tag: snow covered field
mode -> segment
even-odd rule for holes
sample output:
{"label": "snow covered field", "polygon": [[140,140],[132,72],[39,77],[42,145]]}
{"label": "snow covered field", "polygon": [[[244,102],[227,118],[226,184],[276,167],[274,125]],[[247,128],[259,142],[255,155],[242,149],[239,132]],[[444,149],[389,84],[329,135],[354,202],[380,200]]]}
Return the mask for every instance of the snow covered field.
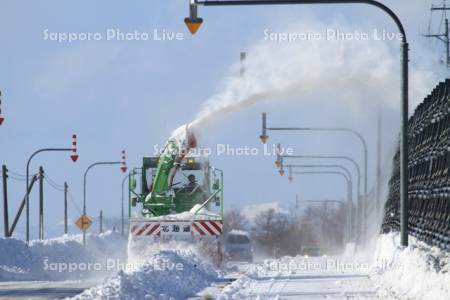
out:
{"label": "snow covered field", "polygon": [[67,235],[57,238],[40,241],[31,241],[28,248],[23,240],[0,238],[0,244],[0,281],[25,280],[59,280],[76,279],[105,276],[116,272],[112,263],[119,261],[126,261],[127,255],[126,251],[127,239],[116,232],[110,231],[99,235],[87,235],[87,245],[85,248],[82,243],[82,235]]}

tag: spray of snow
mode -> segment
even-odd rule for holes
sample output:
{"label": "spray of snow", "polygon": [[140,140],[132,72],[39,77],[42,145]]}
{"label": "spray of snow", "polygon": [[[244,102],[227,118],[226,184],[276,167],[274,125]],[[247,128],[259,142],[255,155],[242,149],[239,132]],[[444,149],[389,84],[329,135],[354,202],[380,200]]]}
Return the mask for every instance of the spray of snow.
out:
{"label": "spray of snow", "polygon": [[[310,92],[318,91],[325,96],[332,96],[348,105],[350,109],[358,109],[381,100],[383,105],[398,108],[400,99],[399,62],[398,53],[393,53],[385,44],[378,41],[336,41],[318,40],[314,41],[287,43],[273,43],[265,41],[260,43],[249,49],[247,59],[245,63],[245,76],[241,77],[238,73],[239,65],[233,66],[230,76],[223,81],[220,90],[206,101],[198,114],[190,124],[193,128],[198,127],[221,118],[230,113],[235,112],[262,101],[271,100],[279,100],[294,96],[299,97],[306,95]],[[412,82],[410,95],[412,99],[422,99],[428,89],[435,81],[435,76],[431,73],[412,68],[410,77]]]}
{"label": "spray of snow", "polygon": [[[357,119],[363,120],[365,115],[370,114],[380,101],[382,106],[391,110],[400,110],[400,67],[398,49],[393,50],[386,43],[378,41],[347,41],[311,40],[302,42],[284,43],[262,41],[249,48],[243,77],[239,73],[240,65],[236,64],[230,69],[230,75],[223,80],[217,92],[205,101],[199,112],[189,124],[189,128],[196,132],[207,130],[213,122],[217,122],[228,115],[265,101],[280,101],[294,98],[301,102],[318,95],[340,103],[346,107],[348,114]],[[436,74],[410,66],[410,90],[411,108],[423,98],[436,81]],[[285,32],[298,32],[299,27],[305,30],[304,24],[300,26],[296,25],[289,27]],[[173,133],[179,137],[183,125]],[[377,220],[368,224],[379,224],[380,216],[375,216]],[[378,227],[370,232],[375,237],[378,232]],[[322,24],[309,24],[314,27],[327,27]]]}

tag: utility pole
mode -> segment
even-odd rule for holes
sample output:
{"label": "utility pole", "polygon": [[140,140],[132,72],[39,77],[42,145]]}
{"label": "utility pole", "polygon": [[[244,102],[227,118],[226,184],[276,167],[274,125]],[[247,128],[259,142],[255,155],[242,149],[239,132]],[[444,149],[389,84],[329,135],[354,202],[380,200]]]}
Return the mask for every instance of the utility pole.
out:
{"label": "utility pole", "polygon": [[44,235],[44,210],[43,206],[44,206],[43,188],[44,172],[43,168],[41,165],[39,168],[39,239],[43,241]]}
{"label": "utility pole", "polygon": [[4,219],[4,234],[5,238],[10,236],[9,235],[9,222],[8,207],[8,203],[7,194],[8,196],[7,189],[7,173],[8,171],[6,165],[3,165],[2,168],[3,189],[3,199]]}
{"label": "utility pole", "polygon": [[1,90],[0,92],[0,125],[3,123],[4,119],[3,115],[2,117],[1,104],[2,104],[1,101],[2,103],[1,96]]}
{"label": "utility pole", "polygon": [[100,211],[100,230],[99,230],[101,234],[103,231],[103,213],[101,209]]}
{"label": "utility pole", "polygon": [[19,220],[20,217],[23,210],[26,205],[26,201],[32,189],[34,184],[38,179],[38,178],[37,174],[34,174],[31,179],[31,181],[28,186],[26,193],[20,205],[17,213],[13,221],[8,233],[8,237],[11,237]]}
{"label": "utility pole", "polygon": [[442,5],[443,6],[436,6],[432,5],[430,9],[431,12],[436,11],[441,11],[443,12],[444,22],[444,32],[440,33],[431,34],[429,28],[428,30],[428,34],[423,35],[424,37],[431,38],[436,38],[444,43],[446,48],[446,56],[445,61],[447,69],[448,68],[450,68],[450,49],[449,28],[449,24],[448,19],[446,15],[446,11],[450,9],[450,7],[446,6],[446,2],[444,1]]}
{"label": "utility pole", "polygon": [[68,209],[67,205],[68,187],[67,182],[64,182],[64,233],[67,234],[68,234]]}

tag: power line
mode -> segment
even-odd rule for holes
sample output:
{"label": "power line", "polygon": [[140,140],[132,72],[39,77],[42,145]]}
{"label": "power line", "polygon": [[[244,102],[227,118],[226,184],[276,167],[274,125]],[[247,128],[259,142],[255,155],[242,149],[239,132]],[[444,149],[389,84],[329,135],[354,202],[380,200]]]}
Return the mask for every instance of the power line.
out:
{"label": "power line", "polygon": [[53,188],[58,191],[64,192],[62,191],[64,191],[64,187],[58,187],[58,185],[57,185],[46,176],[44,175],[43,177],[46,182]]}
{"label": "power line", "polygon": [[45,173],[44,178],[46,181],[56,189],[61,190],[59,191],[64,191],[64,186],[63,184],[59,184],[57,183],[49,177],[47,173]]}
{"label": "power line", "polygon": [[[15,178],[23,178],[24,181],[26,177],[26,175],[21,174],[8,169],[7,172],[8,177],[11,177],[12,174]],[[29,180],[30,179],[35,175],[33,174],[29,176]],[[4,175],[2,174],[4,173],[0,172],[1,175]]]}
{"label": "power line", "polygon": [[[13,179],[11,180],[22,181],[26,181],[25,177],[20,177],[16,175],[11,175],[16,173],[12,172],[10,173],[12,174],[8,174],[11,172],[9,170],[7,173],[8,178]],[[33,176],[37,175],[37,173],[35,174],[30,175],[30,180]],[[0,176],[3,176],[3,174],[4,173],[0,172]]]}
{"label": "power line", "polygon": [[79,213],[82,214],[82,210],[80,208],[77,204],[70,190],[71,189],[68,189],[68,193],[69,199]]}

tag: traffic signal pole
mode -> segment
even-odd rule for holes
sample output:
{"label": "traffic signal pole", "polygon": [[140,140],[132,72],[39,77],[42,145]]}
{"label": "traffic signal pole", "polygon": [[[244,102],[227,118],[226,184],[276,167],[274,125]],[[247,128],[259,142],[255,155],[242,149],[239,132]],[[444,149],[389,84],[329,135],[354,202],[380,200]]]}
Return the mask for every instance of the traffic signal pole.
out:
{"label": "traffic signal pole", "polygon": [[9,237],[9,220],[8,205],[8,201],[7,182],[7,177],[8,177],[7,173],[8,171],[6,165],[3,165],[2,168],[3,191],[3,200],[4,220],[4,235],[5,237]]}
{"label": "traffic signal pole", "polygon": [[[29,184],[29,166],[31,161],[33,157],[40,153],[45,152],[71,152],[73,153],[75,149],[75,153],[77,148],[43,148],[36,151],[30,156],[27,162],[26,169],[26,202],[25,200],[26,208],[26,241],[27,245],[29,245],[30,235],[30,227],[29,196],[28,190]],[[73,154],[70,158],[75,162],[77,160],[78,156],[76,154],[76,158]]]}

